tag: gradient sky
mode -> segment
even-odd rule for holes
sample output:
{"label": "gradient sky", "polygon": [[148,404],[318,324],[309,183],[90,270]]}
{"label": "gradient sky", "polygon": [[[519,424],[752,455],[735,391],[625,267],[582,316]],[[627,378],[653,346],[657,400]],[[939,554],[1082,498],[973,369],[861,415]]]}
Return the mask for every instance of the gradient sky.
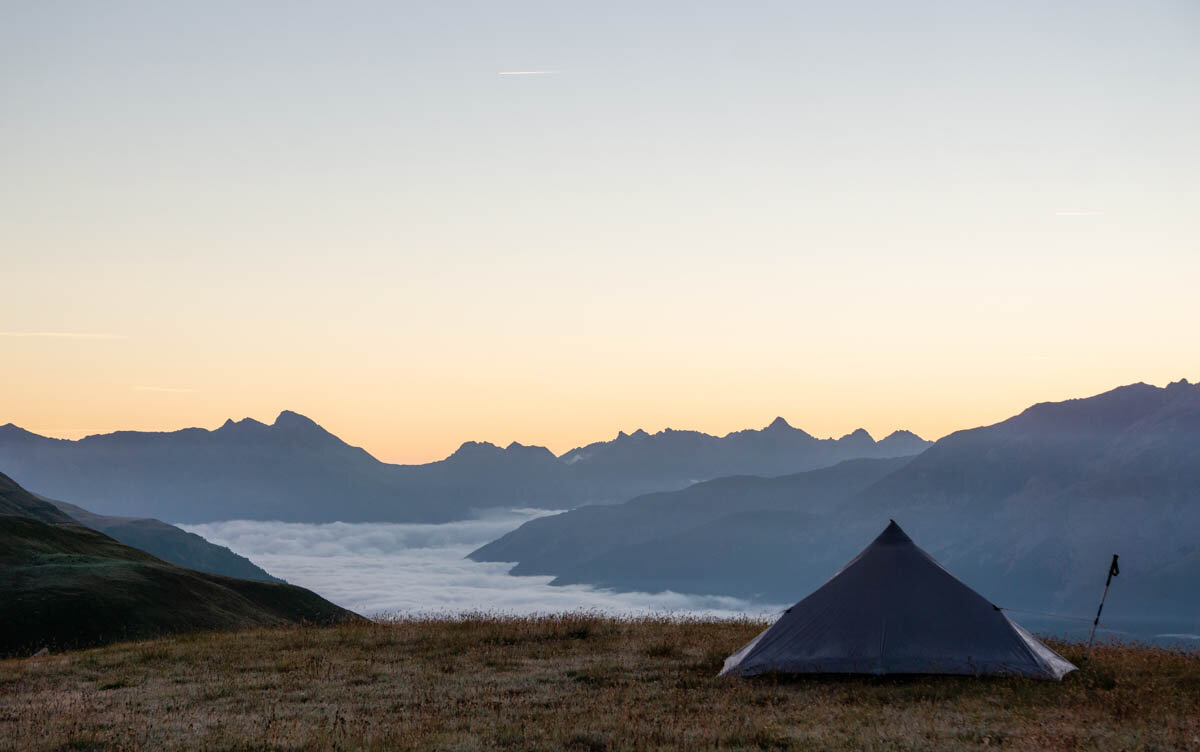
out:
{"label": "gradient sky", "polygon": [[633,429],[694,428],[716,433],[765,425],[777,414],[821,437],[864,427],[878,437],[903,426],[930,437],[1004,418],[1037,401],[1089,395],[1128,382],[1200,379],[1200,3],[1178,2],[498,2],[463,3],[37,2],[0,5],[0,421],[67,438],[122,428],[169,429],[296,409],[383,459],[415,463],[445,456],[465,439],[544,444],[557,451]]}

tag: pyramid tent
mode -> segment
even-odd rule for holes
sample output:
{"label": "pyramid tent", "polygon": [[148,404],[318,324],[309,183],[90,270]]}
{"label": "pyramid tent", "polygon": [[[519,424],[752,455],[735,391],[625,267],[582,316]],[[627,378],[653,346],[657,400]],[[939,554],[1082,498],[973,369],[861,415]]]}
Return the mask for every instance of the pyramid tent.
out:
{"label": "pyramid tent", "polygon": [[774,671],[792,673],[945,674],[1003,674],[1056,679],[1077,668],[1035,638],[987,600],[954,577],[911,540],[894,521],[872,543],[822,587],[786,611],[779,620],[726,660],[721,675],[747,676]]}

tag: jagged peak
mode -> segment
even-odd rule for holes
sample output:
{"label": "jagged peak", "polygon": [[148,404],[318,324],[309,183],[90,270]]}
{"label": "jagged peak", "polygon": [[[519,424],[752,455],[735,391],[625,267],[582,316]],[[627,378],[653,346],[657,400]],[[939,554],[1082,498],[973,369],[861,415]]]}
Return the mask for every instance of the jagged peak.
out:
{"label": "jagged peak", "polygon": [[267,428],[266,424],[249,417],[247,417],[235,422],[231,417],[227,419],[218,430],[224,430],[232,428],[239,428],[243,429],[250,428]]}
{"label": "jagged peak", "polygon": [[781,416],[777,416],[770,424],[762,430],[770,430],[777,431],[786,429],[790,430],[794,430],[792,426]]}
{"label": "jagged peak", "polygon": [[475,441],[464,441],[454,453],[456,455],[464,452],[483,451],[502,451],[500,447],[490,442],[485,441],[481,442]]}
{"label": "jagged peak", "polygon": [[898,429],[889,434],[883,439],[880,441],[885,441],[903,439],[910,439],[924,442],[926,440],[913,432],[906,429]]}
{"label": "jagged peak", "polygon": [[874,439],[869,432],[862,428],[857,428],[852,432],[845,435],[840,438],[839,441],[849,440],[860,441],[866,440],[874,443]]}
{"label": "jagged peak", "polygon": [[647,438],[650,436],[644,429],[638,428],[631,434],[631,438]]}

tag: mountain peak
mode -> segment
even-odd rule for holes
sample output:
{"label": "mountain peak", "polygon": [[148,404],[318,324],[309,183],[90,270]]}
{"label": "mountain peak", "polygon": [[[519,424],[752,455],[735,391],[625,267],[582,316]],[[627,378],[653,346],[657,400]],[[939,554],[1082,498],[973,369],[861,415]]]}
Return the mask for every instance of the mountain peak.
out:
{"label": "mountain peak", "polygon": [[778,431],[787,429],[792,431],[793,427],[781,416],[777,416],[764,430]]}
{"label": "mountain peak", "polygon": [[866,442],[875,443],[873,438],[864,428],[859,428],[840,438],[839,441]]}
{"label": "mountain peak", "polygon": [[235,421],[231,418],[227,419],[218,430],[245,429],[251,429],[266,428],[266,425],[252,418],[246,417],[239,421]]}
{"label": "mountain peak", "polygon": [[272,426],[276,428],[321,428],[316,422],[307,417],[295,412],[288,410],[284,410],[279,413]]}
{"label": "mountain peak", "polygon": [[33,436],[37,435],[10,422],[0,427],[0,432],[16,435],[26,436],[25,435]]}
{"label": "mountain peak", "polygon": [[459,458],[477,456],[488,454],[495,454],[503,451],[501,448],[489,442],[465,441],[460,446],[449,458]]}
{"label": "mountain peak", "polygon": [[650,435],[644,430],[639,428],[632,433],[631,435],[632,438],[646,438]]}

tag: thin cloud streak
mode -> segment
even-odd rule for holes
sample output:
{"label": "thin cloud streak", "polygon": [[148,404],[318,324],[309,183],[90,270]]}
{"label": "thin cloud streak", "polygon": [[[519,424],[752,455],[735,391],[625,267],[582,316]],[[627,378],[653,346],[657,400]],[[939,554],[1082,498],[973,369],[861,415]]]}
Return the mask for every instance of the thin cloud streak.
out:
{"label": "thin cloud streak", "polygon": [[151,386],[136,386],[132,388],[137,391],[141,391],[163,393],[197,393],[199,390],[192,388],[163,387]]}
{"label": "thin cloud streak", "polygon": [[501,71],[496,74],[500,76],[526,76],[549,75],[557,73],[557,71],[549,70],[542,70],[540,71]]}
{"label": "thin cloud streak", "polygon": [[21,338],[49,338],[72,339],[128,339],[127,335],[122,334],[106,333],[64,332],[54,332],[33,331],[29,332],[0,332],[0,337]]}
{"label": "thin cloud streak", "polygon": [[1069,217],[1098,216],[1103,216],[1104,213],[1100,211],[1086,210],[1070,210],[1066,211],[1059,211],[1055,213],[1056,216]]}

